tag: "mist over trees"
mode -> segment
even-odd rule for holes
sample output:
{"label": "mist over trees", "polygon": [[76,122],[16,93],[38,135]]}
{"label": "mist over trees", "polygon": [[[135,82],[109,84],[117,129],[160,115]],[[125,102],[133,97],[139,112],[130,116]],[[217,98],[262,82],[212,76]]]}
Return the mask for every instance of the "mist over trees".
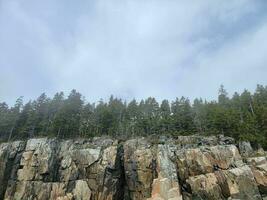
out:
{"label": "mist over trees", "polygon": [[267,86],[258,85],[254,93],[244,90],[241,94],[235,93],[231,98],[223,86],[220,87],[217,101],[208,101],[200,99],[196,99],[191,103],[187,97],[176,98],[172,103],[166,100],[159,102],[152,97],[139,101],[133,100],[129,102],[111,96],[108,102],[101,100],[97,103],[90,103],[86,102],[80,93],[73,89],[67,97],[63,92],[56,93],[53,98],[49,98],[43,92],[36,100],[30,101],[24,104],[22,97],[18,98],[14,106],[10,107],[4,102],[0,104],[0,139],[3,141],[45,136],[63,138],[88,137],[105,135],[116,136],[145,136],[153,134],[160,135],[185,135],[196,134],[215,135],[222,134],[233,137],[237,140],[247,140],[267,148]]}

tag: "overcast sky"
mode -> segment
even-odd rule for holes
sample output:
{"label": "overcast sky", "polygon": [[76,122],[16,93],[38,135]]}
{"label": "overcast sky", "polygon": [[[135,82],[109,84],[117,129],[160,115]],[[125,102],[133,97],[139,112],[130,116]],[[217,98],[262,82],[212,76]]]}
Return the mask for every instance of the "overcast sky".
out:
{"label": "overcast sky", "polygon": [[241,92],[245,87],[253,92],[257,84],[267,85],[267,0],[261,0],[115,0],[45,0],[41,1],[31,0],[0,0],[0,100],[13,105],[17,97],[24,96],[26,100],[35,98],[45,91],[50,97],[59,90],[67,93],[74,88],[80,92],[90,101],[96,101],[102,98],[106,98],[111,94],[124,99],[151,97],[173,99],[182,95],[190,98],[201,97],[208,99],[216,99],[220,84],[224,84],[230,95],[235,91]]}

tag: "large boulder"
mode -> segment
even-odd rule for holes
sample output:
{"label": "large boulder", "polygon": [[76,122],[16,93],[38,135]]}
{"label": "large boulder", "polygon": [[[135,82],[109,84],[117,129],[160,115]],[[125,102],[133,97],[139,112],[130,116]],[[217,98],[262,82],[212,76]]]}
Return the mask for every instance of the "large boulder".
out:
{"label": "large boulder", "polygon": [[229,170],[221,170],[214,173],[210,173],[203,175],[197,175],[186,180],[189,185],[191,190],[192,195],[192,199],[211,199],[209,200],[218,199],[227,199],[232,198],[230,199],[255,200],[260,200],[261,198],[259,191],[252,172],[248,166],[244,165],[244,166],[238,168],[234,168]]}
{"label": "large boulder", "polygon": [[257,184],[259,189],[261,193],[262,194],[267,196],[267,161],[266,157],[252,157],[250,158],[246,158],[246,160],[250,167],[252,171]]}
{"label": "large boulder", "polygon": [[266,157],[249,157],[251,158],[246,158],[246,161],[248,165],[252,166],[256,166],[260,165],[267,164],[267,160]]}
{"label": "large boulder", "polygon": [[252,147],[250,143],[251,142],[245,141],[240,141],[238,144],[239,149],[240,153],[243,157],[247,157],[252,156],[254,152]]}
{"label": "large boulder", "polygon": [[259,165],[256,167],[252,167],[252,171],[254,176],[259,189],[261,193],[267,196],[267,164],[262,164],[264,165]]}
{"label": "large boulder", "polygon": [[91,191],[89,187],[88,186],[87,182],[83,180],[77,180],[75,183],[75,188],[73,190],[73,195],[76,200],[90,200],[91,196]]}
{"label": "large boulder", "polygon": [[192,194],[192,199],[197,200],[203,200],[201,199],[210,200],[220,200],[225,199],[223,195],[222,190],[217,179],[216,175],[213,173],[208,173],[204,175],[199,175],[192,177],[190,177],[187,181],[188,185],[189,184]]}
{"label": "large boulder", "polygon": [[[236,146],[232,145],[217,145],[215,146],[205,146],[197,148],[180,150],[176,152],[177,160],[178,172],[181,184],[184,189],[184,197],[185,199],[185,194],[194,199],[222,199],[226,198],[247,199],[260,199],[261,197],[253,174],[250,168],[245,164]],[[264,163],[264,159],[257,158],[256,161],[249,160],[249,162],[253,162]],[[265,185],[261,175],[260,186]]]}
{"label": "large boulder", "polygon": [[223,172],[225,176],[231,198],[235,199],[250,200],[261,200],[261,196],[252,172],[250,168],[246,165],[242,166],[244,167],[235,168],[228,170],[226,170]]}
{"label": "large boulder", "polygon": [[218,146],[204,147],[205,146],[198,148],[181,150],[176,152],[177,158],[178,171],[180,179],[184,182],[188,178],[191,176],[195,176],[203,174],[211,173],[219,169],[223,169],[224,170],[243,165],[242,159],[236,146],[232,145],[216,145]]}
{"label": "large boulder", "polygon": [[152,186],[152,193],[151,197],[146,200],[155,200],[159,199],[166,200],[182,200],[182,196],[180,190],[180,189],[178,186],[178,184],[174,184],[170,179],[166,178],[158,177],[160,178],[154,179]]}

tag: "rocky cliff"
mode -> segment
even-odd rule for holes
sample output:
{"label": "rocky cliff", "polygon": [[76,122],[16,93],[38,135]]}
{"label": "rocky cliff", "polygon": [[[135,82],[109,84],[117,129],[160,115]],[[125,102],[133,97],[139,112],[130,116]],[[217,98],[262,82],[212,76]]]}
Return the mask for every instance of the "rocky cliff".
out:
{"label": "rocky cliff", "polygon": [[72,199],[81,200],[196,200],[206,199],[210,200],[231,199],[257,200],[266,199],[267,191],[267,167],[266,154],[261,148],[253,149],[249,143],[243,142],[236,145],[232,138],[222,137],[181,136],[176,138],[140,138],[123,141],[107,138],[100,138],[69,140],[64,140],[41,138],[0,144],[0,199],[13,200],[43,200],[47,199],[68,200]]}

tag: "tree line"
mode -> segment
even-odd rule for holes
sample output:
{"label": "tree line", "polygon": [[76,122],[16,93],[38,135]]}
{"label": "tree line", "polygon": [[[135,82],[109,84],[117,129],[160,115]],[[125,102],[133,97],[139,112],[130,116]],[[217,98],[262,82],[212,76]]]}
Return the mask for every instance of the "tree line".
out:
{"label": "tree line", "polygon": [[128,103],[118,98],[111,96],[108,102],[101,100],[97,103],[88,103],[79,92],[73,89],[66,98],[63,92],[56,93],[53,98],[49,98],[45,93],[41,94],[36,100],[30,101],[24,104],[22,97],[18,98],[15,104],[10,107],[4,102],[0,104],[0,137],[2,141],[44,136],[64,138],[89,137],[105,135],[116,136],[145,136],[153,134],[160,135],[188,135],[192,134],[215,135],[222,134],[233,137],[238,140],[247,140],[267,148],[267,86],[258,85],[254,93],[244,90],[241,94],[235,93],[230,98],[223,86],[221,86],[218,93],[218,99],[215,101],[208,101],[198,98],[191,102],[188,98],[182,97],[170,102],[166,100],[159,102],[152,97],[139,101],[134,99]]}

